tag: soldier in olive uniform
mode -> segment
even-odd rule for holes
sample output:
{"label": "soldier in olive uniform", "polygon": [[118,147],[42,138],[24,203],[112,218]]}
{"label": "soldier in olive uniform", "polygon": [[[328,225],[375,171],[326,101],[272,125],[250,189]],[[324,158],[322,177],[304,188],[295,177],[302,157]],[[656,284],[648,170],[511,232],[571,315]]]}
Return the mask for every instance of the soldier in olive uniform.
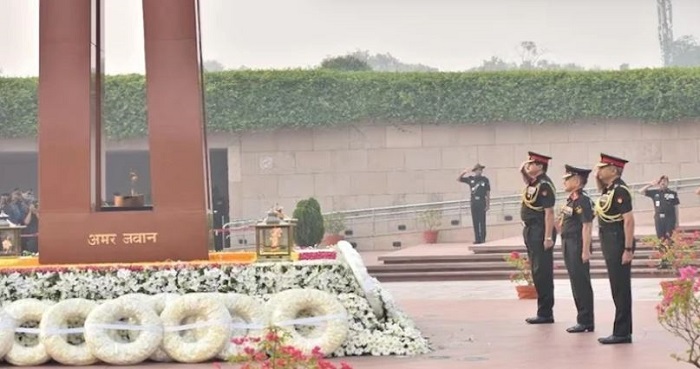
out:
{"label": "soldier in olive uniform", "polygon": [[670,239],[674,231],[678,226],[678,210],[679,200],[677,192],[673,191],[668,188],[668,177],[663,175],[656,181],[641,188],[639,192],[643,195],[652,199],[655,211],[654,218],[657,238],[664,240]]}
{"label": "soldier in olive uniform", "polygon": [[601,153],[600,162],[596,165],[597,169],[596,178],[602,193],[600,198],[595,203],[595,212],[598,218],[601,245],[607,268],[613,300],[616,308],[613,335],[597,339],[601,344],[632,343],[632,306],[631,283],[631,263],[635,252],[634,221],[631,193],[629,189],[621,178],[624,166],[629,161]]}
{"label": "soldier in olive uniform", "polygon": [[583,189],[587,183],[591,170],[583,169],[565,165],[564,188],[569,194],[566,205],[562,207],[559,226],[562,242],[564,260],[569,275],[572,292],[577,310],[577,324],[567,329],[569,333],[594,332],[594,301],[590,275],[590,268],[592,221],[594,217],[592,202],[590,198]]}
{"label": "soldier in olive uniform", "polygon": [[555,189],[553,183],[546,173],[551,157],[529,151],[529,159],[522,164],[520,170],[526,186],[522,194],[521,219],[524,225],[523,236],[531,266],[533,280],[538,296],[538,303],[537,316],[525,319],[528,324],[545,324],[554,322],[553,314],[554,296],[553,269],[553,249],[556,233],[553,207],[555,203]]}
{"label": "soldier in olive uniform", "polygon": [[477,164],[471,169],[472,175],[465,177],[467,170],[463,171],[458,178],[458,181],[465,183],[469,186],[471,196],[470,198],[471,212],[475,237],[474,244],[480,244],[485,242],[486,238],[486,213],[489,209],[490,197],[490,186],[489,179],[483,175],[484,165]]}

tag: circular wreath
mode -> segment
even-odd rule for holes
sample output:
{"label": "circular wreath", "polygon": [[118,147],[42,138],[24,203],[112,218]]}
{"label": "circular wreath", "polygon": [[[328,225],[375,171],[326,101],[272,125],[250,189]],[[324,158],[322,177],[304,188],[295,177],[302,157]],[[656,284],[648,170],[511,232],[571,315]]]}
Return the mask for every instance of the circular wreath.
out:
{"label": "circular wreath", "polygon": [[341,239],[336,246],[344,261],[350,268],[357,281],[362,289],[369,304],[376,316],[380,319],[384,317],[384,306],[377,290],[377,281],[370,276],[360,254],[355,250],[349,242],[342,240]]}
{"label": "circular wreath", "polygon": [[8,313],[4,309],[0,308],[0,359],[6,355],[11,349],[13,345],[14,339],[14,331],[15,325],[12,319]]}
{"label": "circular wreath", "polygon": [[22,366],[37,366],[45,363],[51,359],[40,339],[38,333],[38,328],[43,316],[46,311],[53,303],[46,301],[42,301],[35,299],[21,299],[11,303],[5,307],[6,312],[15,322],[14,328],[24,328],[37,329],[37,333],[29,332],[31,333],[18,332],[13,334],[13,341],[11,349],[5,356],[5,360],[13,365]]}
{"label": "circular wreath", "polygon": [[[129,300],[134,301],[143,307],[154,308],[154,298],[153,296],[140,293],[133,293],[120,296],[115,300]],[[112,335],[113,339],[118,342],[122,342],[126,343],[134,341],[140,333],[139,331],[131,330],[118,330],[108,330],[108,334]],[[118,324],[133,325],[138,325],[133,317],[124,317],[119,320]]]}
{"label": "circular wreath", "polygon": [[[218,354],[218,358],[225,360],[237,355],[243,354],[245,346],[234,343],[234,339],[246,337],[251,338],[257,338],[262,337],[264,325],[266,321],[266,316],[265,312],[262,308],[263,303],[253,297],[241,294],[232,293],[220,294],[219,298],[230,314],[232,321],[228,342],[224,349]],[[241,328],[236,328],[235,324],[241,324],[259,326],[260,328],[249,329]]]}
{"label": "circular wreath", "polygon": [[[121,298],[105,302],[92,310],[85,322],[85,336],[89,349],[94,356],[107,363],[117,365],[130,365],[142,362],[151,356],[159,346],[163,338],[163,329],[161,320],[152,308],[144,308],[140,298]],[[130,342],[120,342],[114,339],[114,335],[109,332],[115,328],[109,326],[122,324],[124,320],[133,321],[135,325],[141,326]]]}
{"label": "circular wreath", "polygon": [[[180,296],[178,294],[170,293],[162,293],[153,296],[153,307],[156,313],[160,315],[164,309],[166,305]],[[167,353],[164,349],[161,342],[161,344],[158,349],[151,355],[150,360],[161,362],[172,362],[173,360]]]}
{"label": "circular wreath", "polygon": [[[321,352],[325,355],[332,353],[343,344],[348,334],[349,328],[346,309],[335,296],[329,293],[313,289],[291,289],[279,293],[273,296],[268,303],[270,324],[274,326],[280,326],[290,337],[289,345],[294,346],[306,354],[311,354],[315,347],[319,347]],[[306,316],[315,317],[334,317],[323,322],[305,334],[300,333],[294,326],[293,321]]]}
{"label": "circular wreath", "polygon": [[[169,356],[177,361],[185,363],[195,363],[209,360],[217,356],[225,347],[229,339],[231,318],[226,308],[216,294],[200,293],[193,293],[181,296],[167,304],[161,315],[162,320],[166,330],[163,341],[163,347]],[[203,324],[201,326],[185,330],[173,328],[189,324]],[[183,334],[188,331],[191,334]]]}
{"label": "circular wreath", "polygon": [[40,339],[50,357],[62,364],[67,365],[90,365],[98,361],[90,351],[85,341],[83,333],[62,333],[61,330],[73,328],[82,328],[88,315],[97,305],[94,301],[78,298],[61,301],[47,309],[42,318],[40,325]]}

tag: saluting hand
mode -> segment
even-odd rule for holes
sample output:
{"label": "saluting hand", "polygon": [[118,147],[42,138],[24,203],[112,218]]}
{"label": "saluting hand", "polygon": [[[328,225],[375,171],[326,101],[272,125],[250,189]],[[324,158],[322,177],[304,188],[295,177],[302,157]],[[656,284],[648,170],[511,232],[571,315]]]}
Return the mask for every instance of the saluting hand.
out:
{"label": "saluting hand", "polygon": [[633,252],[631,251],[629,251],[625,250],[622,256],[622,265],[626,265],[631,263],[633,259]]}

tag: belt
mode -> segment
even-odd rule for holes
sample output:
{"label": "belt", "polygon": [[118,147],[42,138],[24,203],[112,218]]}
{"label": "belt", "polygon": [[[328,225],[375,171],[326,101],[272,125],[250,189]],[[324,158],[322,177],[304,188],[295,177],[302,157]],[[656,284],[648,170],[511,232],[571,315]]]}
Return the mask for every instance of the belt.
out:
{"label": "belt", "polygon": [[618,222],[614,223],[610,223],[609,225],[604,226],[600,226],[599,229],[600,232],[606,232],[619,231],[624,229],[623,224],[623,222]]}
{"label": "belt", "polygon": [[562,233],[561,236],[562,239],[573,240],[582,240],[582,237],[581,232],[575,233],[577,232],[572,232],[568,233]]}
{"label": "belt", "polygon": [[482,197],[476,196],[472,196],[472,200],[480,200],[481,198]]}

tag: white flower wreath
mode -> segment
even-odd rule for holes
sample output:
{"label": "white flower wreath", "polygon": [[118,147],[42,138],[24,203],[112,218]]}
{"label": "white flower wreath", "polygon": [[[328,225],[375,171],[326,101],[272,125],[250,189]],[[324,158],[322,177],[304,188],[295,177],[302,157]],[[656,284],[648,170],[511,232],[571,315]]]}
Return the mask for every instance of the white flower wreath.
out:
{"label": "white flower wreath", "polygon": [[65,333],[65,331],[75,328],[83,330],[84,323],[88,315],[97,305],[94,301],[76,298],[62,301],[48,308],[44,314],[40,323],[40,339],[50,357],[63,365],[90,365],[98,361],[90,351],[85,341],[83,333],[78,332],[70,333]]}
{"label": "white flower wreath", "polygon": [[[152,355],[159,346],[163,338],[163,327],[160,319],[153,309],[142,306],[140,298],[126,299],[127,298],[108,301],[97,307],[90,313],[85,323],[85,338],[92,354],[99,359],[107,363],[117,365],[130,365],[140,363]],[[138,330],[138,334],[132,342],[119,342],[114,340],[114,335],[108,332],[112,330],[118,330],[120,325]],[[136,326],[127,326],[119,322],[125,318],[134,320]]]}
{"label": "white flower wreath", "polygon": [[[169,356],[177,361],[185,363],[195,363],[209,360],[217,356],[225,347],[229,339],[231,318],[224,304],[217,298],[217,294],[211,293],[193,293],[182,296],[167,304],[161,315],[166,331],[163,341],[163,347]],[[190,330],[193,334],[188,337],[180,333]]]}
{"label": "white flower wreath", "polygon": [[[315,347],[319,347],[321,352],[325,355],[329,355],[344,343],[349,329],[347,311],[335,296],[323,291],[312,289],[291,289],[275,294],[268,302],[267,309],[269,313],[270,324],[281,328],[289,334],[291,338],[289,344],[309,355]],[[304,319],[307,324],[315,325],[320,323],[326,326],[316,328],[305,336],[299,333],[294,327],[295,323],[301,325],[300,322],[295,322],[303,312],[312,317]]]}
{"label": "white flower wreath", "polygon": [[[120,296],[115,300],[131,300],[145,308],[154,309],[155,303],[153,296],[140,293],[133,293]],[[108,330],[107,333],[111,335],[113,340],[126,343],[134,341],[140,332],[133,330]],[[124,317],[119,320],[119,324],[133,325],[137,325],[137,323],[133,317]]]}
{"label": "white flower wreath", "polygon": [[370,276],[360,254],[355,250],[349,242],[342,240],[335,246],[344,261],[351,269],[358,283],[364,292],[369,304],[376,316],[380,319],[384,317],[384,307],[381,299],[377,291],[377,281]]}
{"label": "white flower wreath", "polygon": [[[172,293],[161,293],[153,296],[153,306],[156,313],[160,316],[166,305],[180,296],[180,295]],[[161,362],[172,362],[173,360],[167,353],[164,349],[161,342],[161,346],[151,355],[150,360]]]}
{"label": "white flower wreath", "polygon": [[[236,355],[242,354],[245,347],[251,345],[237,345],[231,341],[235,338],[244,338],[242,337],[255,338],[262,337],[264,332],[263,329],[267,319],[263,307],[263,302],[253,297],[241,294],[232,293],[220,294],[219,298],[227,309],[232,319],[229,341],[223,350],[217,355],[221,360],[226,360]],[[240,328],[235,328],[237,324],[247,325],[257,327],[252,329]]]}
{"label": "white flower wreath", "polygon": [[4,309],[0,308],[0,360],[9,352],[13,345],[14,341],[14,331],[15,325],[9,315]]}
{"label": "white flower wreath", "polygon": [[44,313],[53,303],[48,301],[42,301],[35,299],[22,299],[13,302],[5,307],[6,312],[15,322],[15,330],[23,328],[28,328],[32,331],[36,330],[37,332],[26,332],[28,333],[19,332],[15,335],[12,347],[5,357],[6,361],[14,365],[23,366],[35,366],[43,364],[51,359],[44,346],[38,338],[38,329],[37,329]]}

